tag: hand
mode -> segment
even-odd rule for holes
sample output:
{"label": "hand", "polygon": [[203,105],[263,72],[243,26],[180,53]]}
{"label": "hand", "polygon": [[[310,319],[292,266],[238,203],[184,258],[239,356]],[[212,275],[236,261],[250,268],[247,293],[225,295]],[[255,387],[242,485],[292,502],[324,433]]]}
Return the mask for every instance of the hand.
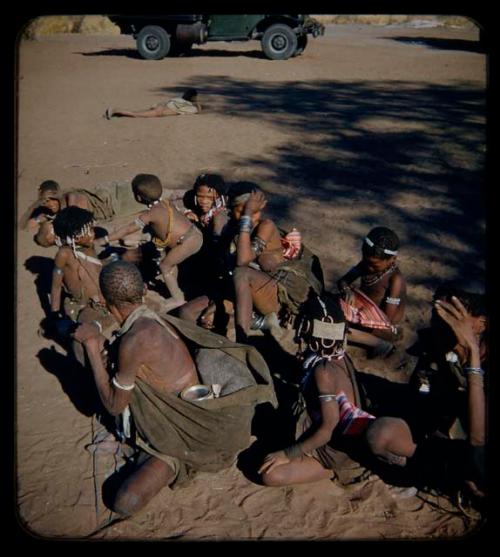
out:
{"label": "hand", "polygon": [[461,302],[457,298],[452,296],[452,304],[443,300],[437,300],[435,303],[435,308],[438,314],[451,328],[455,334],[459,344],[472,350],[479,348],[479,342],[473,327],[473,318],[467,311]]}
{"label": "hand", "polygon": [[199,221],[199,217],[193,212],[191,211],[187,211],[183,214],[191,221],[193,222],[197,222]]}
{"label": "hand", "polygon": [[243,214],[251,216],[257,213],[263,209],[267,204],[267,200],[263,192],[252,191],[249,198],[245,204]]}
{"label": "hand", "polygon": [[348,283],[341,281],[339,284],[338,288],[343,300],[349,305],[353,305],[353,299],[354,295],[352,290]]}
{"label": "hand", "polygon": [[73,339],[79,342],[87,347],[98,346],[99,339],[101,335],[99,329],[97,325],[93,323],[81,323],[72,335]]}
{"label": "hand", "polygon": [[278,466],[290,463],[290,459],[288,458],[283,450],[275,452],[269,454],[265,457],[262,465],[258,471],[259,474],[268,473],[274,468]]}

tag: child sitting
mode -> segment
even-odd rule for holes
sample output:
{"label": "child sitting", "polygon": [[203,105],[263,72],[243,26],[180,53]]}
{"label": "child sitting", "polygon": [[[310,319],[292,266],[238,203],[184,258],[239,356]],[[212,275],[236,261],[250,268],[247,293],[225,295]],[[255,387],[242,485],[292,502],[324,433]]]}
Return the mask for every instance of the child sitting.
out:
{"label": "child sitting", "polygon": [[197,223],[206,236],[206,231],[215,236],[220,236],[222,229],[228,220],[228,215],[226,207],[225,192],[225,183],[223,177],[217,174],[205,173],[199,175],[196,179],[192,189],[187,191],[184,197],[184,204],[187,208],[186,215],[190,220]]}
{"label": "child sitting", "polygon": [[[203,237],[199,229],[182,214],[168,201],[161,199],[162,191],[162,185],[158,177],[150,174],[139,174],[132,181],[132,189],[137,202],[147,206],[147,210],[139,214],[133,222],[120,228],[106,238],[107,243],[120,239],[148,227],[151,233],[154,253],[153,258],[159,262],[159,268],[163,276],[164,281],[170,293],[171,297],[167,299],[163,310],[167,312],[185,303],[185,297],[177,282],[178,264],[199,251],[203,243]],[[143,250],[148,246],[144,245],[136,251]]]}
{"label": "child sitting", "polygon": [[[101,331],[116,323],[107,309],[99,287],[98,277],[102,267],[102,263],[97,257],[94,247],[94,219],[92,213],[79,207],[71,206],[61,210],[53,221],[56,243],[60,247],[55,257],[51,291],[51,314],[48,321],[56,331],[64,335],[63,326],[63,306],[65,316],[75,322],[83,323],[98,320]],[[76,357],[82,352],[81,347],[77,342],[74,346]],[[67,294],[62,304],[62,295],[63,287]]]}
{"label": "child sitting", "polygon": [[[406,301],[406,282],[396,263],[399,245],[399,238],[391,229],[384,227],[374,227],[365,238],[362,247],[362,260],[338,281],[338,287],[343,297],[342,305],[347,321],[351,323],[349,338],[351,342],[367,347],[369,358],[389,356],[395,349],[393,342],[401,338],[401,330],[397,325],[404,317]],[[359,278],[360,286],[359,290],[350,287]]]}

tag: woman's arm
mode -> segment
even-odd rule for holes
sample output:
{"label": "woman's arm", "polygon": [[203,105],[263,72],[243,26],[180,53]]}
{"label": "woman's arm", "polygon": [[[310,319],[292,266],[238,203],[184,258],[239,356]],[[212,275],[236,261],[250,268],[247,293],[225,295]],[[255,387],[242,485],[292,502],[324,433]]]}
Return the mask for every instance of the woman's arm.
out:
{"label": "woman's arm", "polygon": [[467,375],[468,425],[469,440],[472,446],[484,446],[486,436],[486,407],[483,377],[484,373],[481,367],[479,339],[473,329],[471,318],[464,306],[456,297],[452,297],[452,304],[438,299],[435,303],[436,311],[441,318],[450,325],[455,334],[460,345],[464,347],[467,353],[467,361],[464,369]]}

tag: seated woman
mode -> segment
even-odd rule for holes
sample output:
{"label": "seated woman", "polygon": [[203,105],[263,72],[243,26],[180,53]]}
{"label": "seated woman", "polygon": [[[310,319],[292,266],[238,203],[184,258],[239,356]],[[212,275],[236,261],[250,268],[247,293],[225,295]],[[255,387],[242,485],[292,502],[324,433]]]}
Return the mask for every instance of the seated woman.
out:
{"label": "seated woman", "polygon": [[378,418],[363,409],[357,386],[353,364],[345,352],[347,331],[344,315],[336,298],[327,294],[321,297],[313,293],[305,304],[297,326],[297,336],[300,343],[304,374],[301,384],[308,411],[302,414],[298,424],[299,438],[296,443],[284,449],[268,454],[259,470],[265,485],[274,486],[313,482],[323,479],[334,478],[337,472],[338,449],[353,455],[362,454],[367,447],[372,455],[391,465],[403,466],[416,449],[408,425],[401,418],[383,417]]}

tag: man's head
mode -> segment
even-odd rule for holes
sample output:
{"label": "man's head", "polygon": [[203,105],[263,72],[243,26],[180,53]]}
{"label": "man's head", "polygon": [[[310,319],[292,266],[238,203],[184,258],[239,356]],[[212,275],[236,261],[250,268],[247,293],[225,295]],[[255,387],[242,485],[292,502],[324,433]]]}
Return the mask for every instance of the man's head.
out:
{"label": "man's head", "polygon": [[328,293],[319,296],[311,290],[308,298],[304,305],[297,321],[296,332],[296,337],[299,342],[305,344],[307,351],[313,352],[322,357],[339,359],[344,356],[347,329],[345,318],[340,305],[338,297]]}
{"label": "man's head", "polygon": [[217,174],[205,173],[199,175],[194,182],[193,188],[195,195],[195,203],[205,214],[213,207],[217,200],[221,200],[224,204],[225,183],[223,177]]}
{"label": "man's head", "polygon": [[160,199],[163,191],[162,184],[157,176],[149,174],[137,174],[132,181],[132,187],[135,198],[140,203],[148,205]]}
{"label": "man's head", "polygon": [[396,259],[400,243],[398,237],[395,232],[388,228],[384,227],[374,227],[368,234],[363,241],[362,250],[363,260],[367,267],[369,273],[383,272],[391,266]]}
{"label": "man's head", "polygon": [[[441,284],[436,290],[433,297],[433,301],[442,300],[451,303],[452,296],[456,297],[463,305],[472,319],[472,325],[475,333],[480,335],[484,333],[487,327],[488,315],[486,297],[481,286],[475,285],[471,283],[447,281]],[[455,335],[450,327],[437,313],[434,308],[431,317],[431,326],[435,334],[435,337],[441,348],[446,352],[454,349],[457,343]]]}
{"label": "man's head", "polygon": [[99,277],[99,285],[102,293],[108,305],[118,308],[129,305],[141,304],[145,291],[144,283],[140,272],[136,266],[130,263],[122,261],[116,261],[105,266],[101,271]]}
{"label": "man's head", "polygon": [[46,180],[39,185],[38,190],[38,197],[40,201],[40,205],[44,207],[49,210],[51,214],[56,214],[61,208],[61,200],[62,194],[61,189],[58,183],[52,180]]}
{"label": "man's head", "polygon": [[94,226],[94,216],[90,211],[74,206],[70,206],[61,210],[56,216],[53,222],[54,231],[56,238],[61,244],[70,245],[74,244],[84,246],[92,246],[95,237]]}
{"label": "man's head", "polygon": [[232,216],[237,222],[239,220],[243,212],[246,203],[250,197],[250,195],[253,191],[258,192],[263,190],[255,183],[250,181],[239,181],[231,184],[227,194]]}
{"label": "man's head", "polygon": [[186,90],[182,96],[183,99],[188,101],[194,103],[197,101],[197,90],[193,88],[191,88]]}

